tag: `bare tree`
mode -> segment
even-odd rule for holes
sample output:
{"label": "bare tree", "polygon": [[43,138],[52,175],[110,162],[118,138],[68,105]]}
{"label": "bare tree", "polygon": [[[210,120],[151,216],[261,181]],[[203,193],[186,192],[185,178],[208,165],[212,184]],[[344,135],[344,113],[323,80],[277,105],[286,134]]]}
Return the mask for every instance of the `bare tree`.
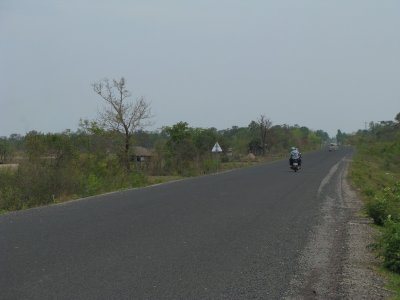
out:
{"label": "bare tree", "polygon": [[396,122],[397,120],[397,124],[395,125],[399,126],[400,122],[400,112],[398,113],[397,114],[395,117]]}
{"label": "bare tree", "polygon": [[129,156],[132,136],[135,131],[149,125],[151,116],[150,104],[142,97],[137,98],[135,102],[131,102],[127,99],[131,97],[131,93],[126,89],[125,79],[123,77],[118,81],[114,79],[111,82],[106,78],[91,85],[94,90],[107,104],[103,111],[99,113],[101,123],[106,129],[122,133],[124,136],[124,147],[123,154],[126,171],[130,172],[130,160]]}
{"label": "bare tree", "polygon": [[267,142],[267,134],[272,125],[272,123],[269,118],[262,114],[258,120],[258,123],[260,131],[260,136],[261,144],[263,155],[265,155]]}

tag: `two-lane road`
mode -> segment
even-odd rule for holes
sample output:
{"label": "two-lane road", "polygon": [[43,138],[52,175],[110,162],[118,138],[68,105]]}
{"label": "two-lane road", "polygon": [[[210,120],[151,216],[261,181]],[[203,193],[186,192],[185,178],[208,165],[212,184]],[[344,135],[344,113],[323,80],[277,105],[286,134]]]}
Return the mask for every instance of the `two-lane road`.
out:
{"label": "two-lane road", "polygon": [[321,216],[321,187],[330,185],[324,178],[332,179],[335,175],[327,177],[333,166],[352,154],[350,149],[341,149],[335,152],[320,151],[304,155],[304,168],[298,174],[290,171],[286,160],[220,174],[189,179],[151,187],[115,193],[47,207],[0,215],[0,299],[260,299],[280,299],[287,290],[293,275],[298,269],[299,254],[305,249],[311,230],[317,226]]}

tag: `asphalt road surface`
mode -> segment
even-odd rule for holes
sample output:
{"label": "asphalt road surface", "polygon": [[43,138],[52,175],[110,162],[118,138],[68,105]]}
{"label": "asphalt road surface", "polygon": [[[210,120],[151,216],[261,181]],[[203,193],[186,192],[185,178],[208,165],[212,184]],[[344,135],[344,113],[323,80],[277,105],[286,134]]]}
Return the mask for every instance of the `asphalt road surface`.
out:
{"label": "asphalt road surface", "polygon": [[287,292],[294,275],[299,273],[299,259],[310,238],[310,232],[320,223],[323,189],[329,188],[338,172],[332,172],[332,167],[343,168],[340,162],[352,156],[352,150],[344,148],[334,152],[320,151],[304,155],[303,169],[298,174],[290,170],[286,160],[209,176],[203,176],[145,188],[126,191],[75,201],[64,204],[32,209],[0,216],[0,299],[281,299]]}

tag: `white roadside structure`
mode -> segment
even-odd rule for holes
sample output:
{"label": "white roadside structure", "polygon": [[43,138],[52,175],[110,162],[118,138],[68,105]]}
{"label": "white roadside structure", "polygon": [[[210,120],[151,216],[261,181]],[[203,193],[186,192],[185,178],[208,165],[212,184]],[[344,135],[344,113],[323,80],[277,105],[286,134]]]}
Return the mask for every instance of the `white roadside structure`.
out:
{"label": "white roadside structure", "polygon": [[223,151],[218,142],[216,142],[211,151],[211,152],[215,153],[219,153]]}

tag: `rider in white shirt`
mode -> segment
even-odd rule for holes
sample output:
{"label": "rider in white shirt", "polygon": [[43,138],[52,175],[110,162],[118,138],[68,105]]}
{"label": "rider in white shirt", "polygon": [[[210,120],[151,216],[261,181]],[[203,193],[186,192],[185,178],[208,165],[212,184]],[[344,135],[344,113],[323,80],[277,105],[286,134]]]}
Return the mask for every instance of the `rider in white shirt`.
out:
{"label": "rider in white shirt", "polygon": [[297,148],[296,147],[292,147],[291,149],[289,161],[291,167],[293,163],[293,160],[297,159],[300,167],[301,165],[301,154]]}

